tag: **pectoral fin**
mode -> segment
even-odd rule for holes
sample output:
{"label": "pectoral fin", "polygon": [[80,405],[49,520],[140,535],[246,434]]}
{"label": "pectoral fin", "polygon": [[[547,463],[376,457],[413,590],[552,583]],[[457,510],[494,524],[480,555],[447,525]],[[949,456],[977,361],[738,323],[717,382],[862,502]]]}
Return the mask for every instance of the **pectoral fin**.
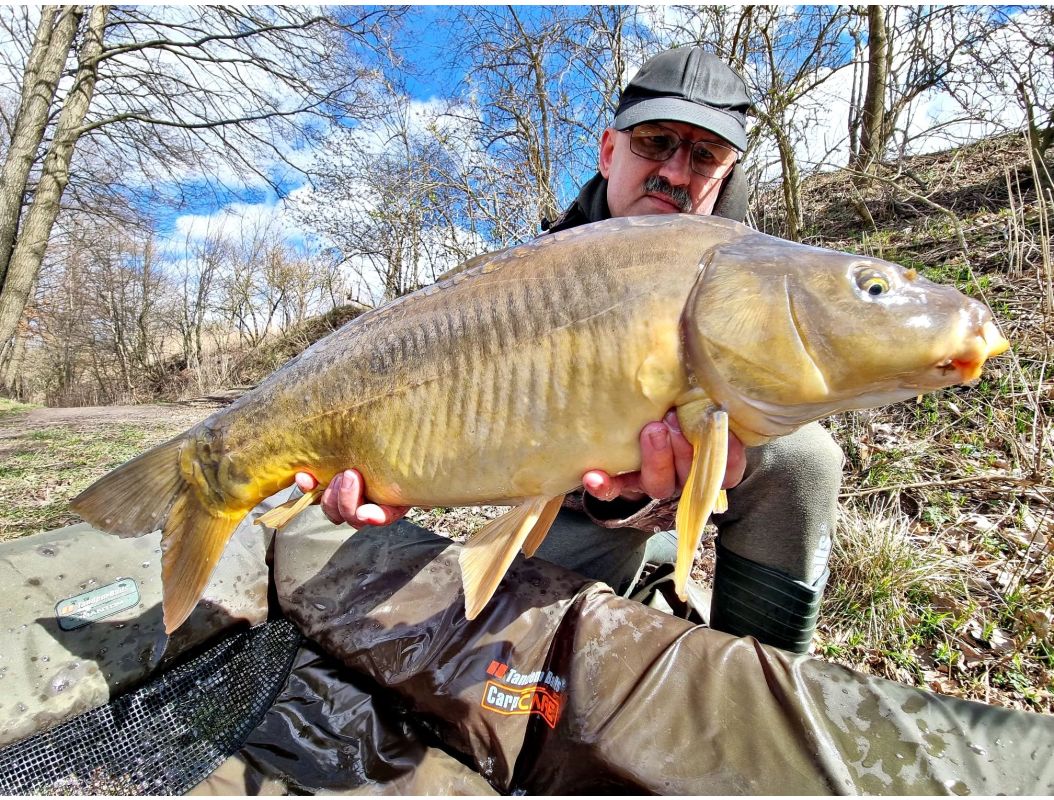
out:
{"label": "pectoral fin", "polygon": [[680,599],[687,600],[686,586],[694,557],[703,533],[705,524],[711,513],[719,506],[728,451],[728,413],[709,407],[704,409],[683,407],[678,412],[681,427],[694,449],[693,463],[678,506],[676,521],[678,536],[678,550],[674,576],[676,593]]}
{"label": "pectoral fin", "polygon": [[718,493],[718,497],[712,512],[714,514],[722,514],[728,511],[728,503],[726,490],[723,489]]}
{"label": "pectoral fin", "polygon": [[255,524],[262,525],[276,529],[280,529],[299,513],[321,496],[325,490],[325,486],[321,485],[298,498],[289,500],[262,514],[255,520]]}
{"label": "pectoral fin", "polygon": [[474,619],[483,609],[493,595],[512,562],[521,549],[529,556],[533,554],[546,535],[558,511],[563,497],[553,498],[532,498],[487,524],[465,544],[459,558],[464,589],[467,619]]}

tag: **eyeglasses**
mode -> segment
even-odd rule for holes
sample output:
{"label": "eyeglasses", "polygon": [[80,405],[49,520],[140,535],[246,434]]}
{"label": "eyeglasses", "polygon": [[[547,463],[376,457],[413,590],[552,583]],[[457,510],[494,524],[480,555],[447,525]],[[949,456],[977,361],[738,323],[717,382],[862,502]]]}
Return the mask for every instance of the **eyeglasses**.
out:
{"label": "eyeglasses", "polygon": [[645,123],[633,127],[629,132],[631,152],[646,159],[659,162],[668,160],[675,154],[682,144],[688,144],[691,148],[690,166],[693,172],[708,178],[724,178],[732,168],[738,159],[738,152],[731,148],[711,141],[699,141],[691,142],[682,138],[674,131],[652,123]]}

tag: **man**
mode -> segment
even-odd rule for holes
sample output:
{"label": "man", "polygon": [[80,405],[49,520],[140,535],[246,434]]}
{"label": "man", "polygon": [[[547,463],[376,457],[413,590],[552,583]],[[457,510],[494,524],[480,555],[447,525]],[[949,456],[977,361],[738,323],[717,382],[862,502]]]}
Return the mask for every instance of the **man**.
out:
{"label": "man", "polygon": [[[738,156],[747,146],[745,126],[749,100],[742,78],[713,55],[695,47],[665,51],[647,62],[623,91],[613,124],[601,134],[598,174],[585,184],[575,202],[547,229],[557,231],[613,217],[670,213],[715,214],[742,221],[746,212],[746,190]],[[808,650],[825,582],[841,474],[842,453],[827,433],[815,422],[791,435],[746,452],[732,436],[724,485],[728,489],[729,511],[714,518],[719,533],[710,626],[798,652]],[[693,450],[680,431],[672,411],[640,432],[642,471],[617,477],[593,470],[583,475],[584,494],[572,496],[535,556],[605,581],[621,594],[630,593],[646,560],[670,561],[675,553],[671,537],[656,532],[671,529],[678,495],[688,473]],[[401,517],[407,509],[367,504],[360,474],[351,469],[334,478],[321,499],[323,513],[334,523],[385,525]],[[312,477],[301,472],[296,482],[306,491],[316,485]]]}

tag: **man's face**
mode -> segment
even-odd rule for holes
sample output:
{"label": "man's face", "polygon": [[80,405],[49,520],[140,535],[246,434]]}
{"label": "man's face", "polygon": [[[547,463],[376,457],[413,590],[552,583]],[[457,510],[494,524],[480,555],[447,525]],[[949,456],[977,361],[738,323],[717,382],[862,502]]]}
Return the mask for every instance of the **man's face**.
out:
{"label": "man's face", "polygon": [[[683,145],[665,162],[657,162],[634,154],[630,149],[630,133],[608,128],[603,133],[600,147],[599,170],[608,181],[607,200],[612,217],[651,214],[676,213],[711,214],[723,180],[700,175],[692,171],[690,164],[690,148]],[[674,132],[683,139],[689,141],[710,141],[728,145],[721,138],[708,131],[686,123],[662,121],[661,126]]]}

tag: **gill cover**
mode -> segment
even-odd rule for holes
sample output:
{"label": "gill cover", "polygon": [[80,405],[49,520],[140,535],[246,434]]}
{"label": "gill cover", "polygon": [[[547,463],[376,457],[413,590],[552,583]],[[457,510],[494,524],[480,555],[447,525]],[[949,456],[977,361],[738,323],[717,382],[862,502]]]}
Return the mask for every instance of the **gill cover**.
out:
{"label": "gill cover", "polygon": [[750,398],[763,397],[776,404],[794,405],[805,399],[820,401],[826,397],[827,383],[801,336],[791,295],[791,270],[777,268],[786,262],[787,249],[782,239],[760,248],[752,240],[761,235],[751,235],[739,241],[715,246],[705,259],[698,278],[688,298],[682,320],[682,330],[690,372],[716,406],[727,409],[741,439],[750,446],[785,431],[772,430],[762,414],[750,404]]}

